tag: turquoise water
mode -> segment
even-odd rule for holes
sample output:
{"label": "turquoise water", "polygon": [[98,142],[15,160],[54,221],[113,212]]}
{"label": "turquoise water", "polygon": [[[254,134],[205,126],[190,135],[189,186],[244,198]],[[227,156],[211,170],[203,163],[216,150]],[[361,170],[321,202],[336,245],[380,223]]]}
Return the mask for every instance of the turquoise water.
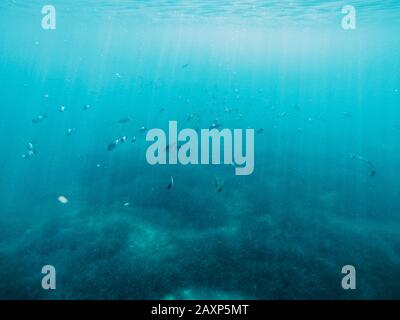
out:
{"label": "turquoise water", "polygon": [[[357,30],[343,30],[341,25],[343,1],[61,1],[12,1],[0,3],[0,299],[367,299],[400,298],[400,71],[400,1],[351,1],[357,12]],[[168,128],[168,120],[177,120],[180,128],[208,128],[217,118],[223,127],[265,129],[255,136],[255,171],[250,176],[236,176],[231,166],[178,165],[150,166],[146,161],[146,133],[139,128]],[[57,7],[57,30],[41,29],[41,8],[48,3]],[[49,264],[57,269],[57,290],[43,291],[41,268]],[[350,264],[357,269],[357,290],[342,290],[342,266]],[[108,152],[107,147],[114,140],[126,134],[127,142]],[[214,177],[225,183],[221,192],[216,191]],[[69,200],[65,205],[57,200],[60,195]],[[166,189],[173,175],[174,187]]]}

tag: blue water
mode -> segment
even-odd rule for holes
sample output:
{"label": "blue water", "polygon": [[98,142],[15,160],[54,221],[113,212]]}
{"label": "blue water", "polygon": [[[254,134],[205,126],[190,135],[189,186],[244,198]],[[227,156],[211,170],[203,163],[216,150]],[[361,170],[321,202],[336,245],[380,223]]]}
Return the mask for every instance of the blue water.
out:
{"label": "blue water", "polygon": [[[48,1],[2,0],[0,8],[0,299],[367,299],[400,298],[400,36],[400,1],[351,1],[357,11],[357,29],[344,31],[341,26],[343,1],[223,1],[83,1],[51,0],[57,11],[57,30],[43,30],[41,9]],[[217,117],[225,128],[265,128],[255,138],[255,170],[251,176],[236,176],[231,166],[181,165],[149,166],[145,156],[148,145],[140,128],[168,128],[168,120],[177,120],[180,128],[208,128]],[[41,287],[41,268],[49,264],[57,269],[57,289],[46,291]],[[357,290],[342,290],[343,265],[354,265],[357,271]],[[129,140],[111,152],[106,150],[110,142],[125,134]],[[35,154],[23,160],[29,142],[34,142]],[[223,191],[216,192],[214,177],[224,181]],[[174,177],[174,188],[166,189],[170,176]],[[36,124],[31,121],[44,113],[46,118]],[[66,205],[57,200],[61,194],[69,200]]]}

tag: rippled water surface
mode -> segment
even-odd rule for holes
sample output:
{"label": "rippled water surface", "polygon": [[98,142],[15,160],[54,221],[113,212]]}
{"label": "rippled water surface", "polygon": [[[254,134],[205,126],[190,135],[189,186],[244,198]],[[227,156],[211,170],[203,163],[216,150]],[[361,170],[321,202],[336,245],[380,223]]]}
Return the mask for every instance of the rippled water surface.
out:
{"label": "rippled water surface", "polygon": [[[219,0],[210,0],[204,1],[196,0],[174,1],[160,0],[156,1],[138,0],[77,0],[72,2],[67,0],[55,0],[51,3],[56,5],[65,12],[82,14],[82,10],[91,15],[100,13],[108,15],[112,14],[138,16],[156,19],[164,18],[177,19],[189,19],[193,21],[208,18],[216,18],[225,19],[236,18],[249,19],[254,18],[264,23],[287,23],[291,24],[300,22],[309,23],[319,23],[332,19],[340,14],[339,8],[349,4],[363,10],[363,16],[373,19],[399,18],[400,3],[396,0],[377,1],[373,0],[355,0],[350,3],[345,1],[283,0],[260,1],[256,0],[239,1]],[[41,0],[26,1],[22,0],[4,0],[0,7],[8,10],[14,8],[19,10],[32,11],[36,8],[48,3]]]}

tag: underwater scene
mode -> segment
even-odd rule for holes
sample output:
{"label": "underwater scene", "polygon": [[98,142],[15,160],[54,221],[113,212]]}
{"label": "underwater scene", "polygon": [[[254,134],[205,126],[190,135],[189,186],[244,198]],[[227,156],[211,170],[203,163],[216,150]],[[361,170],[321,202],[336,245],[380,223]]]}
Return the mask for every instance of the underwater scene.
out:
{"label": "underwater scene", "polygon": [[0,8],[0,299],[38,299],[209,300],[344,299],[400,299],[400,0],[307,1],[303,0],[176,0],[2,0]]}

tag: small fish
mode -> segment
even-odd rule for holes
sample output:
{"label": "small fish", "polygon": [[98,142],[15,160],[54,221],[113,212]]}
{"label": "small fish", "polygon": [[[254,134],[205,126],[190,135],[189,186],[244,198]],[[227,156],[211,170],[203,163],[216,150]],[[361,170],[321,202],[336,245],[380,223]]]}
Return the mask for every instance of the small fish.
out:
{"label": "small fish", "polygon": [[111,151],[115,149],[120,142],[119,139],[117,139],[115,140],[109,144],[107,149],[109,150],[107,151]]}
{"label": "small fish", "polygon": [[216,129],[222,126],[221,125],[218,121],[219,120],[215,120],[211,125],[209,128],[210,129]]}
{"label": "small fish", "polygon": [[157,111],[160,113],[164,111],[165,109],[166,108],[161,108]]}
{"label": "small fish", "polygon": [[118,121],[120,124],[124,124],[130,121],[132,119],[128,118],[123,118]]}
{"label": "small fish", "polygon": [[187,118],[185,119],[188,120],[188,121],[192,119],[193,119],[194,115],[192,114],[188,114]]}
{"label": "small fish", "polygon": [[370,165],[372,164],[371,161],[361,156],[358,156],[354,154],[351,154],[351,158],[357,160],[364,162]]}
{"label": "small fish", "polygon": [[186,63],[182,65],[182,69],[186,69],[189,65],[190,64]]}
{"label": "small fish", "polygon": [[168,184],[167,189],[169,189],[173,188],[174,184],[174,180],[172,176],[170,178],[170,183]]}
{"label": "small fish", "polygon": [[41,115],[40,115],[33,119],[32,122],[32,123],[36,124],[41,122],[47,118],[47,115],[45,114]]}
{"label": "small fish", "polygon": [[83,106],[82,110],[85,111],[91,109],[91,105],[87,104],[88,105]]}
{"label": "small fish", "polygon": [[224,183],[224,181],[220,181],[215,175],[214,178],[215,185],[217,189],[217,193],[219,194],[222,190]]}
{"label": "small fish", "polygon": [[68,128],[65,135],[67,136],[71,136],[74,132],[76,130],[72,128]]}
{"label": "small fish", "polygon": [[26,159],[30,158],[35,155],[36,155],[36,152],[33,150],[29,150],[25,155],[24,153],[21,157],[23,158],[21,159]]}
{"label": "small fish", "polygon": [[175,149],[178,150],[184,145],[181,143],[174,142],[169,144],[164,148],[164,152],[167,152],[174,151]]}
{"label": "small fish", "polygon": [[256,133],[260,134],[260,133],[264,132],[264,128],[261,128],[257,130]]}
{"label": "small fish", "polygon": [[107,151],[111,151],[115,149],[119,144],[124,143],[127,141],[127,137],[125,136],[123,136],[113,141],[109,144],[107,149],[109,150]]}
{"label": "small fish", "polygon": [[377,171],[373,170],[370,172],[370,176],[372,176],[370,177],[375,176],[376,172]]}
{"label": "small fish", "polygon": [[61,113],[65,111],[65,106],[60,106],[59,111]]}
{"label": "small fish", "polygon": [[124,207],[126,207],[130,206],[130,203],[129,202],[125,202],[124,205]]}
{"label": "small fish", "polygon": [[147,131],[147,128],[145,126],[141,126],[143,127],[139,128],[139,131],[143,132]]}
{"label": "small fish", "polygon": [[351,158],[355,160],[357,160],[367,164],[369,166],[370,172],[369,174],[371,177],[376,175],[376,171],[374,167],[374,164],[369,160],[361,156],[355,155],[356,154],[351,154]]}
{"label": "small fish", "polygon": [[36,144],[36,142],[29,142],[27,145],[27,149],[30,150],[34,150],[34,148]]}
{"label": "small fish", "polygon": [[134,136],[131,141],[131,143],[135,143],[137,139],[136,140],[136,136]]}
{"label": "small fish", "polygon": [[219,194],[222,190],[224,183],[223,181],[222,181],[217,189],[217,193]]}

